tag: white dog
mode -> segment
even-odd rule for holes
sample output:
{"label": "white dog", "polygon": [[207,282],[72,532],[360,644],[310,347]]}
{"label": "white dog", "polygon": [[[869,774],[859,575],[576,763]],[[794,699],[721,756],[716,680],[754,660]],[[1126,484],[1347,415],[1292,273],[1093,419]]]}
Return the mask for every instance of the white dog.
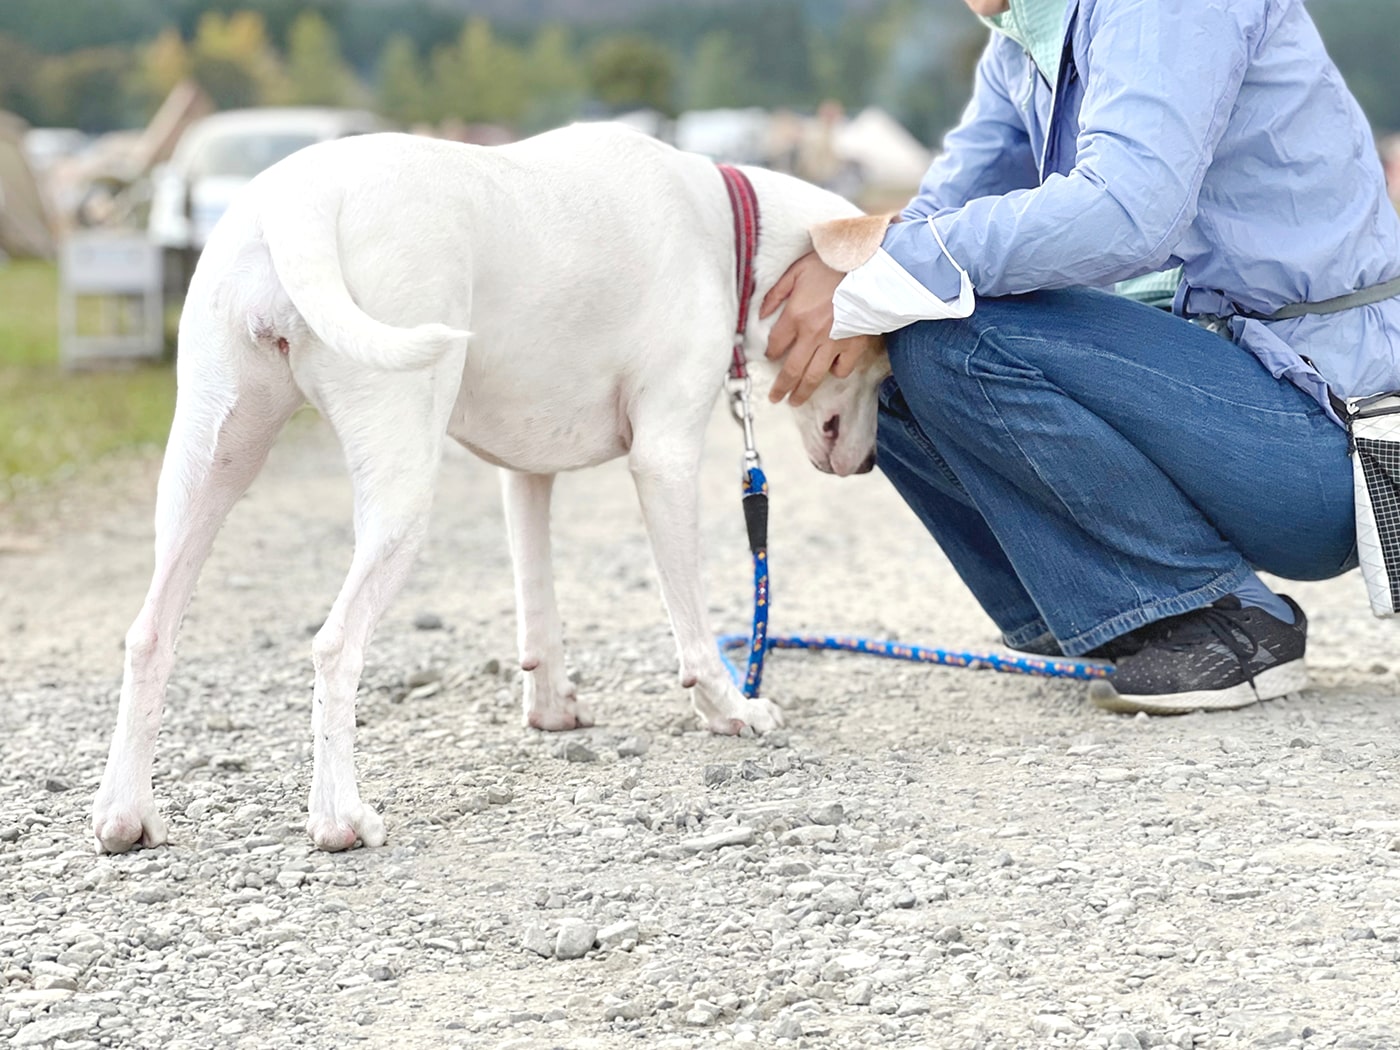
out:
{"label": "white dog", "polygon": [[[359,796],[353,753],[355,695],[371,633],[405,577],[425,532],[444,433],[501,468],[516,583],[525,722],[550,731],[591,724],[567,674],[551,574],[548,517],[553,474],[628,456],[678,648],[681,680],[702,719],[714,732],[765,731],[781,721],[775,705],[746,697],[729,681],[707,623],[699,573],[697,476],[704,430],[727,371],[737,316],[733,221],[721,175],[711,162],[615,126],[580,125],[491,150],[401,135],[367,135],[306,148],[256,178],[215,229],[193,278],[180,326],[177,405],[158,489],[154,577],[128,637],[118,722],[93,814],[97,847],[114,852],[167,839],[152,791],[153,750],[179,626],[199,570],[228,511],[257,473],[283,423],[307,399],[321,412],[343,445],[354,487],[355,555],[346,581],[314,643],[314,764],[307,831],[325,850],[383,843],[383,822]],[[830,245],[870,223],[865,241],[881,226],[832,193],[777,173],[746,168],[760,202],[761,222],[746,353],[759,364],[769,324],[757,320],[757,303],[789,265],[813,246],[811,227]],[[875,441],[875,387],[889,367],[878,360],[847,380],[828,380],[797,413],[809,457],[838,475],[870,468]]]}

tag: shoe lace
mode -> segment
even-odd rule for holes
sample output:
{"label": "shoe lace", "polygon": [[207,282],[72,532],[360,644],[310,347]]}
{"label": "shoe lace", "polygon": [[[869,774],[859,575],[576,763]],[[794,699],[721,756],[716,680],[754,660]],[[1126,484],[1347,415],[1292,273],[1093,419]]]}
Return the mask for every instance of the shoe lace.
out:
{"label": "shoe lace", "polygon": [[1215,640],[1236,658],[1249,681],[1253,684],[1254,676],[1250,667],[1252,658],[1259,652],[1258,644],[1241,626],[1232,612],[1208,606],[1169,625],[1161,647],[1171,651],[1180,652]]}

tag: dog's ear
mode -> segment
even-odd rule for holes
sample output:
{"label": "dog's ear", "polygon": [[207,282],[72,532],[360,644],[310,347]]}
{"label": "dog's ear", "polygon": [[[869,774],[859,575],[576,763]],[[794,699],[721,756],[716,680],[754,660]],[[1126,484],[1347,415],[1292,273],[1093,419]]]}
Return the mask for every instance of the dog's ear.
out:
{"label": "dog's ear", "polygon": [[878,215],[868,215],[832,220],[816,224],[809,230],[814,249],[824,264],[841,272],[848,272],[862,265],[874,256],[882,241],[887,226],[898,216],[895,212]]}

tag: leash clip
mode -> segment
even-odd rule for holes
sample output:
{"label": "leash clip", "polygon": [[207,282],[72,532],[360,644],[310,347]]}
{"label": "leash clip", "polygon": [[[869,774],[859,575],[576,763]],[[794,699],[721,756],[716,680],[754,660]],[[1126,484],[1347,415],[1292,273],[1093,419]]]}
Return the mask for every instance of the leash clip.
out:
{"label": "leash clip", "polygon": [[731,416],[743,428],[744,450],[744,470],[750,470],[758,467],[762,464],[756,448],[754,435],[751,396],[752,383],[748,374],[740,376],[731,375],[726,378],[726,388]]}

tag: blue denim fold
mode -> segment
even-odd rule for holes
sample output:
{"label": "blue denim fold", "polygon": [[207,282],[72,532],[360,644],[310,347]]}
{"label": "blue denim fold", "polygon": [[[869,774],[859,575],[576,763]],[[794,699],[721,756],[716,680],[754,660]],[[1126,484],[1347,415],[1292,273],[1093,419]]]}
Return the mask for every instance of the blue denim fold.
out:
{"label": "blue denim fold", "polygon": [[932,534],[972,593],[1014,646],[1054,637],[1065,653],[1076,656],[1146,623],[1207,605],[1241,585],[1257,569],[1291,579],[1327,579],[1356,566],[1351,472],[1346,437],[1317,402],[1286,381],[1274,377],[1247,350],[1178,317],[1107,293],[1070,289],[981,301],[968,319],[916,323],[886,337],[893,374],[881,390],[878,465]]}

